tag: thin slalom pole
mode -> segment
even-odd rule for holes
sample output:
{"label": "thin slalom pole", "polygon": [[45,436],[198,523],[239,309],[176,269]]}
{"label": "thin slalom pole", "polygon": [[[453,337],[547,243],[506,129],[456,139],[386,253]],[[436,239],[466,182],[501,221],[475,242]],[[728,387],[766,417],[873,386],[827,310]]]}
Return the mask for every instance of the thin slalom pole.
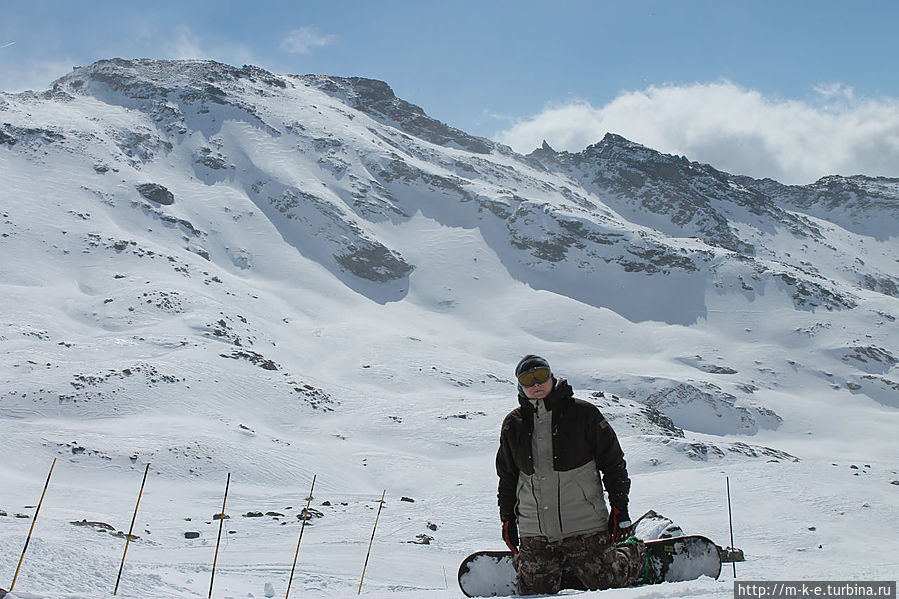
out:
{"label": "thin slalom pole", "polygon": [[313,477],[305,511],[303,513],[304,516],[300,531],[295,555],[286,592],[285,599],[289,599],[290,590],[293,578],[300,548],[300,544],[303,536],[303,532],[307,521],[309,517],[309,509],[313,495],[314,487],[317,475],[314,475]]}
{"label": "thin slalom pole", "polygon": [[386,494],[386,488],[383,492],[376,518],[371,538],[362,573],[358,590],[357,595],[361,594],[362,587],[366,570],[370,555],[380,514],[383,507],[384,501]]}
{"label": "thin slalom pole", "polygon": [[225,518],[225,512],[229,486],[230,484],[230,473],[228,473],[227,477],[222,509],[220,516],[220,524],[217,541],[210,583],[208,598],[211,599],[218,555],[222,531]]}
{"label": "thin slalom pole", "polygon": [[737,577],[736,570],[735,548],[733,534],[732,514],[731,505],[731,500],[729,480],[729,476],[726,477],[727,489],[728,508],[729,520],[730,535],[731,547],[731,552],[733,556],[732,562],[734,579]]}
{"label": "thin slalom pole", "polygon": [[54,458],[40,499],[36,509],[26,541],[16,569],[12,583],[9,588],[9,592],[13,591],[19,572],[35,526],[41,506],[49,484],[53,469],[57,460],[58,459]]}
{"label": "thin slalom pole", "polygon": [[146,481],[150,464],[148,463],[146,466],[136,505],[134,511],[129,531],[126,537],[126,542],[114,590],[114,595],[117,595],[117,592],[122,574],[125,561],[136,519],[138,509]]}

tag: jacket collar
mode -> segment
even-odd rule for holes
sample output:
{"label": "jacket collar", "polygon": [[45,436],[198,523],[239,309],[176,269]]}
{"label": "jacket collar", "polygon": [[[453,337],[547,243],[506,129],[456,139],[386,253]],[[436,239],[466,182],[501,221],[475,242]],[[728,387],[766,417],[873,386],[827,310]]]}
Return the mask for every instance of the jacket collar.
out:
{"label": "jacket collar", "polygon": [[[557,379],[553,376],[553,389],[544,400],[545,405],[547,410],[551,411],[558,407],[563,408],[573,401],[573,390],[565,379]],[[518,400],[523,409],[529,413],[533,413],[534,409],[531,401],[523,393],[519,393]]]}

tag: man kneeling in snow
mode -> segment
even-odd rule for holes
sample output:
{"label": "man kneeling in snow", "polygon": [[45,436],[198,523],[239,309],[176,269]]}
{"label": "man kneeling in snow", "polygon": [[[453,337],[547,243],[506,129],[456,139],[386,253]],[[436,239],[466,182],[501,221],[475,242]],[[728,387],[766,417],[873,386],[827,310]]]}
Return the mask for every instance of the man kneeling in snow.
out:
{"label": "man kneeling in snow", "polygon": [[[573,397],[573,390],[565,380],[555,378],[546,359],[528,354],[516,366],[519,407],[510,412],[503,421],[496,466],[499,478],[498,500],[504,540],[513,552],[519,595],[550,594],[560,591],[564,572],[572,574],[587,588],[592,590],[628,586],[640,579],[646,555],[644,544],[630,535],[632,528],[627,508],[630,484],[623,453],[614,431],[593,404]],[[612,509],[607,509],[603,495],[604,484]]]}

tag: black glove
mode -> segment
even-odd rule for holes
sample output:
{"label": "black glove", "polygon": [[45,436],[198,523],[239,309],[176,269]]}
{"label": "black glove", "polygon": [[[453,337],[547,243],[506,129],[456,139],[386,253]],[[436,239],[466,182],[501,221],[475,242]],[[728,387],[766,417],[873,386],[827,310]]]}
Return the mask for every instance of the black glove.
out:
{"label": "black glove", "polygon": [[518,548],[519,540],[517,524],[514,518],[503,522],[502,528],[502,536],[504,541],[512,552],[512,553],[517,555],[519,552]]}
{"label": "black glove", "polygon": [[612,543],[617,543],[624,540],[632,534],[634,527],[631,521],[626,507],[620,508],[613,505],[611,507],[608,525]]}

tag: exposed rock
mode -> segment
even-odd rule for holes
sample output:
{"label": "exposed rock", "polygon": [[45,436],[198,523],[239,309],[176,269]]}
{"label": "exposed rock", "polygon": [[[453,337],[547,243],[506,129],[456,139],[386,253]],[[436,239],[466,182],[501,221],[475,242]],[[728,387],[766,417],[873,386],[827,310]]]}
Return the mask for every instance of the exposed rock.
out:
{"label": "exposed rock", "polygon": [[746,177],[736,177],[741,184],[759,190],[781,206],[833,222],[850,231],[873,235],[881,241],[895,235],[895,223],[899,213],[899,206],[895,199],[895,192],[899,179],[857,175],[848,177],[827,176],[810,185],[800,186],[785,185],[769,179],[757,180]]}
{"label": "exposed rock", "polygon": [[106,532],[112,532],[116,530],[113,526],[103,522],[93,521],[89,521],[85,519],[79,521],[73,521],[69,523],[73,525],[93,528],[99,531]]}
{"label": "exposed rock", "polygon": [[174,195],[165,187],[159,184],[153,183],[145,183],[137,186],[136,189],[143,197],[157,204],[164,205],[172,205],[174,202]]}
{"label": "exposed rock", "polygon": [[480,411],[473,412],[466,412],[462,413],[443,416],[439,416],[438,419],[442,420],[455,419],[461,419],[463,420],[481,416],[487,416],[486,412]]}
{"label": "exposed rock", "polygon": [[885,374],[891,370],[899,361],[887,350],[883,348],[875,346],[857,346],[843,350],[837,350],[841,355],[841,359],[845,362],[850,362],[863,371],[873,374]]}
{"label": "exposed rock", "polygon": [[351,244],[345,253],[334,255],[336,262],[353,274],[363,279],[376,282],[385,282],[402,278],[409,274],[413,269],[397,252],[390,250],[378,242],[367,240],[359,240],[359,242]]}
{"label": "exposed rock", "polygon": [[412,544],[429,545],[432,540],[435,538],[426,534],[417,534],[415,540],[407,541],[407,542]]}
{"label": "exposed rock", "polygon": [[728,452],[736,453],[751,457],[766,457],[792,462],[800,462],[799,458],[783,451],[761,446],[751,446],[742,442],[736,442],[730,444],[727,448]]}
{"label": "exposed rock", "polygon": [[644,403],[665,414],[679,427],[693,431],[714,434],[725,434],[729,432],[739,432],[754,433],[760,428],[777,428],[783,420],[772,411],[762,407],[749,408],[736,405],[736,397],[719,389],[713,384],[703,384],[702,387],[685,382],[662,387],[646,396]]}
{"label": "exposed rock", "polygon": [[220,354],[221,357],[233,359],[243,359],[265,370],[275,371],[279,370],[279,366],[274,362],[258,353],[250,350],[232,350],[231,354]]}
{"label": "exposed rock", "polygon": [[0,127],[0,144],[5,144],[9,146],[13,146],[20,142],[27,146],[36,148],[42,145],[55,143],[64,141],[67,138],[62,133],[50,129],[46,129],[27,127],[17,127],[7,123],[3,123]]}
{"label": "exposed rock", "polygon": [[866,289],[895,297],[899,297],[899,286],[897,286],[898,279],[886,275],[878,276],[868,273],[863,276],[862,286]]}
{"label": "exposed rock", "polygon": [[851,295],[842,292],[820,282],[802,278],[794,274],[782,273],[774,273],[773,277],[779,280],[790,289],[794,304],[799,309],[812,310],[823,307],[829,310],[840,309],[851,309],[857,307],[856,299]]}
{"label": "exposed rock", "polygon": [[329,76],[308,75],[302,78],[304,82],[340,99],[355,108],[382,122],[397,126],[400,130],[433,143],[445,146],[462,148],[475,153],[487,154],[497,145],[487,139],[474,137],[427,116],[421,108],[396,97],[389,85],[382,81],[357,77],[345,78]]}
{"label": "exposed rock", "polygon": [[737,374],[738,371],[727,366],[712,364],[705,361],[702,357],[697,355],[692,357],[679,357],[677,360],[704,372],[712,374]]}
{"label": "exposed rock", "polygon": [[296,515],[297,519],[308,521],[314,519],[321,518],[325,515],[320,511],[310,507],[311,508],[304,508]]}

